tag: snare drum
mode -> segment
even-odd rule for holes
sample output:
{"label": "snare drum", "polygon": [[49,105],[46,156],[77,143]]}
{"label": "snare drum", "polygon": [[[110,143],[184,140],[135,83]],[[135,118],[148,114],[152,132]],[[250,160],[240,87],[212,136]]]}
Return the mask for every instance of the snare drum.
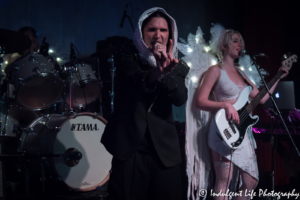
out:
{"label": "snare drum", "polygon": [[[71,69],[72,71],[73,69],[72,78],[72,104],[73,108],[76,108],[85,107],[85,105],[92,103],[99,95],[101,91],[101,84],[96,74],[96,71],[92,65],[84,61],[78,61],[73,65],[75,66],[71,66],[68,62],[62,68],[64,73],[69,74]],[[66,90],[67,90],[65,98],[66,103],[70,105],[70,91],[68,86],[66,84]]]}
{"label": "snare drum", "polygon": [[[100,142],[101,137],[105,127],[106,120],[101,117],[91,113],[80,113],[80,115],[69,117],[53,114],[36,119],[21,136],[18,150],[23,153],[36,154],[64,154],[64,157],[54,157],[49,159],[52,169],[67,186],[75,190],[82,191],[88,191],[93,190],[103,185],[109,178],[109,172],[111,168],[111,164],[112,156],[107,152],[105,148]],[[70,159],[70,156],[73,152],[82,154],[82,158]]]}
{"label": "snare drum", "polygon": [[24,107],[28,109],[35,110],[42,110],[47,108],[54,104],[61,96],[63,91],[63,82],[58,73],[57,69],[58,67],[56,62],[52,58],[41,55],[36,53],[31,55],[25,56],[19,59],[12,64],[10,72],[10,80],[14,85],[16,89],[16,98],[18,103]]}

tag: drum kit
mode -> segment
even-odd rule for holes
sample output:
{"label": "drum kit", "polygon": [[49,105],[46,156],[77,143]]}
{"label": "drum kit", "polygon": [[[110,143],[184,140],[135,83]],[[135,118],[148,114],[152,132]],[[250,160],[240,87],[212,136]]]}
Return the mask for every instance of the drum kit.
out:
{"label": "drum kit", "polygon": [[[82,112],[86,106],[94,102],[99,98],[102,89],[100,75],[99,66],[95,67],[91,64],[82,60],[75,59],[71,57],[70,61],[61,66],[49,55],[38,53],[23,56],[7,66],[5,71],[7,75],[6,80],[7,84],[1,86],[1,95],[2,99],[1,106],[1,119],[0,124],[1,132],[0,138],[5,138],[9,137],[17,139],[17,147],[16,152],[0,152],[0,160],[6,157],[21,158],[18,160],[47,160],[48,166],[51,172],[51,176],[65,184],[69,190],[84,192],[98,189],[108,181],[110,172],[112,156],[107,152],[105,148],[100,142],[101,137],[107,122],[101,115],[101,113]],[[28,38],[21,34],[10,30],[0,29],[0,54],[10,54],[16,52],[21,52],[29,48],[31,44]],[[14,94],[10,94],[10,88],[12,84],[15,89]],[[109,62],[113,65],[113,57]],[[19,121],[27,121],[23,124]],[[113,101],[113,91],[112,93],[112,103]],[[26,164],[27,168],[31,166]],[[1,67],[2,72],[5,70]],[[57,107],[62,104],[61,108]]]}

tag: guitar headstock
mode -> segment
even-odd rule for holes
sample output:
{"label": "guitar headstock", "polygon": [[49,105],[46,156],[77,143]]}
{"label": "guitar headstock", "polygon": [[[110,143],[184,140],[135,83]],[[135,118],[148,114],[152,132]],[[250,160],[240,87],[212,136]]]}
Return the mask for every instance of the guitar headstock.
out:
{"label": "guitar headstock", "polygon": [[293,63],[296,62],[297,62],[297,55],[293,54],[295,55],[290,56],[287,58],[282,62],[282,66],[288,70],[290,70],[290,68],[291,68]]}

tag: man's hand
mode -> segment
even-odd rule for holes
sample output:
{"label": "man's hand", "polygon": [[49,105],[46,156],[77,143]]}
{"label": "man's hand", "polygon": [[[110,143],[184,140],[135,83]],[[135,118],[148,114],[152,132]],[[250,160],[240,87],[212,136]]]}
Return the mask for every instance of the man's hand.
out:
{"label": "man's hand", "polygon": [[172,51],[174,44],[172,40],[170,38],[168,50],[166,52],[167,47],[166,46],[161,44],[162,43],[154,43],[150,48],[151,51],[156,59],[157,65],[159,68],[161,73],[164,74],[172,70],[175,65],[179,62],[178,59],[174,58],[173,59]]}

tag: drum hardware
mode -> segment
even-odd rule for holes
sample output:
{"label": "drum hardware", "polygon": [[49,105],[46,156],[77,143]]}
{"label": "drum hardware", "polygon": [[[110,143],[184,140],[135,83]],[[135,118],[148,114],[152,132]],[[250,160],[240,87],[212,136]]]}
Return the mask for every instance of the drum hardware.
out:
{"label": "drum hardware", "polygon": [[[1,73],[0,78],[0,95],[1,93],[0,97],[2,97],[2,73],[3,59],[4,58],[0,57],[0,75]],[[0,136],[4,135],[6,131],[3,131],[2,128],[2,119],[0,122]],[[0,111],[1,113],[1,119],[2,117],[3,110],[2,107],[2,103],[1,105]],[[1,50],[1,43],[0,45],[0,52]]]}
{"label": "drum hardware", "polygon": [[67,166],[72,167],[74,167],[78,165],[79,161],[82,157],[82,153],[75,148],[70,148],[66,150],[63,157],[64,157],[64,162]]}
{"label": "drum hardware", "polygon": [[33,63],[35,62],[35,56],[34,58],[31,54],[28,60]]}
{"label": "drum hardware", "polygon": [[113,113],[114,109],[114,81],[115,71],[116,69],[114,65],[114,58],[113,53],[112,55],[108,60],[108,61],[111,65],[111,70],[110,68],[112,79],[112,90],[110,91],[111,103],[111,113]]}
{"label": "drum hardware", "polygon": [[45,42],[46,38],[47,37],[44,37],[42,43],[41,47],[40,48],[40,53],[45,56],[45,57],[49,55],[48,51],[49,53],[49,43]]}
{"label": "drum hardware", "polygon": [[[101,76],[99,62],[99,57],[97,57],[97,62],[98,76],[98,84],[102,85],[101,86],[102,89],[103,87],[101,79]],[[103,116],[102,105],[102,96],[100,93],[99,100],[99,107],[100,105],[99,110],[99,112],[100,116]]]}
{"label": "drum hardware", "polygon": [[7,83],[6,87],[7,85],[6,95],[3,96],[1,102],[0,101],[1,106],[0,127],[0,132],[1,130],[0,136],[7,136],[14,137],[18,137],[20,132],[18,131],[20,130],[19,117],[20,111],[23,109],[12,101],[12,99],[9,99],[7,96],[9,88],[8,89],[9,85]]}
{"label": "drum hardware", "polygon": [[31,71],[36,72],[37,77],[38,76],[42,75],[41,74],[38,67],[35,68]]}

